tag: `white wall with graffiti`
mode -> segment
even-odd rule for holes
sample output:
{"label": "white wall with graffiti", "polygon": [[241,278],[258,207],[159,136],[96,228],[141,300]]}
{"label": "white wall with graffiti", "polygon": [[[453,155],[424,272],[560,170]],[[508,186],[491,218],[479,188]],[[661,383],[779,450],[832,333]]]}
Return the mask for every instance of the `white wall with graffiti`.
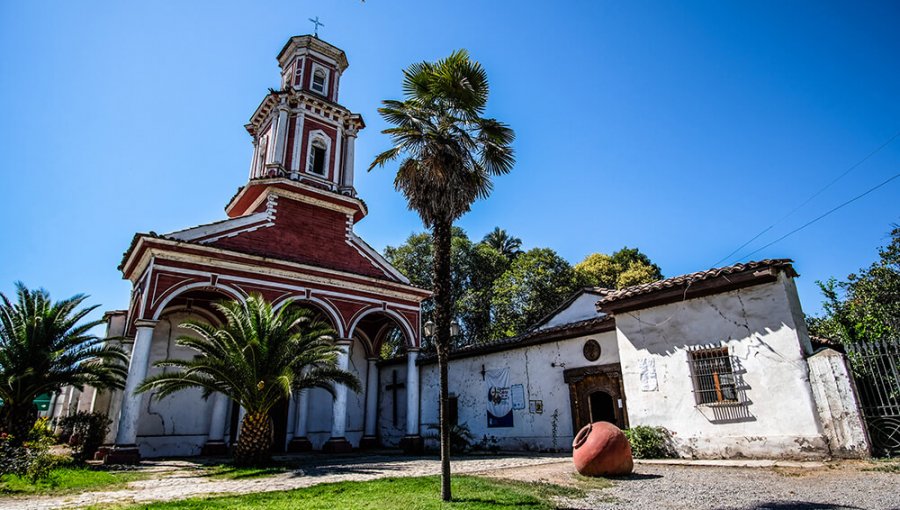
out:
{"label": "white wall with graffiti", "polygon": [[[613,330],[568,339],[507,349],[503,351],[452,359],[449,372],[449,392],[457,399],[458,423],[466,425],[475,437],[474,442],[488,448],[492,447],[507,450],[570,450],[574,435],[569,390],[563,379],[563,370],[574,367],[615,363],[619,361],[616,336]],[[438,423],[439,375],[436,362],[421,365],[421,416],[422,430],[427,431],[429,425]],[[585,359],[583,352],[585,341],[595,339],[602,346],[599,358],[592,362]],[[437,441],[431,440],[429,446],[436,447]]]}

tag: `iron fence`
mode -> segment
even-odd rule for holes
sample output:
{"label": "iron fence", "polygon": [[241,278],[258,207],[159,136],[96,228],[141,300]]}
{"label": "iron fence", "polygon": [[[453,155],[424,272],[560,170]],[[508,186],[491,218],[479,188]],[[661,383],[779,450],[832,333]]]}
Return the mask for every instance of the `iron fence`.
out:
{"label": "iron fence", "polygon": [[847,353],[858,391],[861,408],[872,445],[874,456],[900,457],[900,340],[890,340],[851,344],[847,346]]}

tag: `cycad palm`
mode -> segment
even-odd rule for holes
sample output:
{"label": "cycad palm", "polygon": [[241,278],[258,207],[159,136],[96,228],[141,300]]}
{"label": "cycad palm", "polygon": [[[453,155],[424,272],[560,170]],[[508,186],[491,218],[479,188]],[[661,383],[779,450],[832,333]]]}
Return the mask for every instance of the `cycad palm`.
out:
{"label": "cycad palm", "polygon": [[333,342],[334,331],[315,319],[311,310],[286,305],[276,311],[261,296],[252,295],[243,303],[231,301],[214,305],[225,318],[225,324],[220,328],[204,322],[190,321],[181,325],[194,334],[179,337],[176,344],[194,349],[199,353],[190,360],[172,359],[156,362],[156,367],[172,367],[178,369],[149,377],[138,387],[138,392],[155,391],[158,399],[187,388],[201,388],[205,398],[217,391],[240,405],[245,411],[235,451],[235,462],[242,465],[262,463],[269,459],[272,442],[272,423],[269,414],[272,408],[295,391],[317,387],[333,392],[333,384],[343,384],[359,392],[359,382],[353,374],[339,368],[336,363],[340,348]]}
{"label": "cycad palm", "polygon": [[79,308],[87,296],[81,294],[54,303],[45,289],[31,291],[19,282],[16,286],[17,302],[13,302],[0,293],[0,397],[4,400],[0,411],[0,427],[14,436],[17,441],[23,441],[38,416],[33,401],[37,395],[55,392],[66,386],[74,386],[80,389],[87,385],[97,388],[122,388],[127,372],[127,357],[121,349],[90,333],[92,329],[102,324],[103,320],[82,322],[97,306]]}
{"label": "cycad palm", "polygon": [[443,60],[413,64],[404,71],[404,101],[386,100],[379,112],[393,127],[384,130],[391,138],[394,147],[376,156],[369,170],[398,158],[403,158],[394,181],[395,188],[406,197],[410,209],[417,212],[426,226],[432,229],[434,248],[433,268],[434,316],[436,327],[435,343],[437,347],[441,381],[441,417],[442,499],[451,500],[450,485],[447,365],[449,355],[451,311],[450,294],[450,262],[451,230],[453,222],[467,212],[476,199],[488,197],[492,188],[491,178],[509,172],[515,162],[511,144],[514,139],[513,131],[497,120],[483,117],[488,95],[488,84],[485,70],[464,51],[458,51]]}

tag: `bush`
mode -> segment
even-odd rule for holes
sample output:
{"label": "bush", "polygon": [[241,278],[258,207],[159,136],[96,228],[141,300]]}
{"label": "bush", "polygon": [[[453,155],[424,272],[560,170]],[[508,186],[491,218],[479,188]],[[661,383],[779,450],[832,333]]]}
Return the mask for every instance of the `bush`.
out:
{"label": "bush", "polygon": [[8,475],[16,475],[26,478],[33,483],[46,479],[54,468],[72,461],[69,457],[51,454],[50,447],[55,443],[45,421],[39,425],[47,431],[32,429],[28,441],[24,442],[21,446],[17,446],[13,436],[3,433],[0,437],[0,477]]}
{"label": "bush", "polygon": [[[449,435],[451,452],[460,453],[467,451],[472,446],[471,443],[474,437],[466,423],[451,426]],[[425,438],[440,441],[440,424],[429,424],[428,429],[435,432],[425,434]]]}
{"label": "bush", "polygon": [[656,427],[643,425],[639,425],[625,430],[624,432],[631,446],[633,457],[640,459],[667,458],[674,457],[675,453],[671,438],[671,433],[663,427]]}
{"label": "bush", "polygon": [[111,422],[105,413],[99,412],[80,412],[59,419],[59,425],[62,430],[61,437],[66,439],[68,444],[72,449],[73,459],[80,464],[91,459],[102,444]]}

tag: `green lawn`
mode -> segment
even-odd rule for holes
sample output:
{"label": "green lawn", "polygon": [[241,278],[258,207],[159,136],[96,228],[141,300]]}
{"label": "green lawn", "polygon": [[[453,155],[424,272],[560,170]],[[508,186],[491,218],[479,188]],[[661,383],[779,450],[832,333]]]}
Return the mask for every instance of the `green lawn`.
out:
{"label": "green lawn", "polygon": [[145,477],[139,473],[127,471],[108,471],[79,467],[62,467],[52,470],[48,478],[34,483],[25,478],[15,475],[7,475],[0,478],[0,493],[13,495],[42,494],[49,494],[67,492],[82,492],[90,490],[108,489],[122,487],[129,482]]}
{"label": "green lawn", "polygon": [[154,510],[192,510],[209,508],[243,510],[257,509],[276,510],[337,510],[396,509],[423,510],[447,508],[460,510],[511,509],[548,510],[556,508],[551,499],[555,496],[575,498],[584,496],[583,490],[547,484],[515,482],[468,476],[453,477],[454,502],[444,505],[440,500],[440,482],[438,476],[413,478],[391,478],[362,482],[344,482],[318,485],[297,490],[211,498],[196,498],[164,503],[144,504],[127,508]]}

